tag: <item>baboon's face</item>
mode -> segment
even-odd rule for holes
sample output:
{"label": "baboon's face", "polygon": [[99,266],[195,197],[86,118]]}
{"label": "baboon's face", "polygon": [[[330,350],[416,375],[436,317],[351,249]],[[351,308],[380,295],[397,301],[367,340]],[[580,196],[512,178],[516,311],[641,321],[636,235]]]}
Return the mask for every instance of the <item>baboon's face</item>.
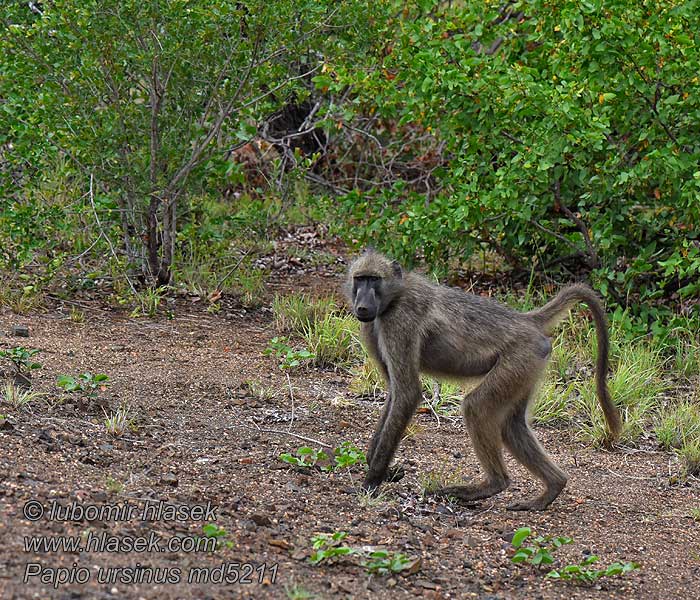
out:
{"label": "baboon's face", "polygon": [[353,306],[353,312],[358,319],[363,322],[370,322],[374,320],[379,313],[382,302],[382,278],[375,275],[362,275],[353,277],[353,286],[352,290]]}

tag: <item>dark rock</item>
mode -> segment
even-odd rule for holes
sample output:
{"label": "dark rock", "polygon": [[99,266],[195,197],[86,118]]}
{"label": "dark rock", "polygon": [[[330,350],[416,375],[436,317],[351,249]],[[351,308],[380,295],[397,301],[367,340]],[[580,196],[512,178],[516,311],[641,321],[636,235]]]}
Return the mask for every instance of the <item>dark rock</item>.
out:
{"label": "dark rock", "polygon": [[15,373],[13,377],[14,383],[17,387],[28,389],[31,387],[31,382],[30,378],[26,375],[21,373]]}
{"label": "dark rock", "polygon": [[176,486],[180,483],[177,477],[173,472],[169,472],[162,475],[160,479],[161,483],[173,486]]}
{"label": "dark rock", "polygon": [[257,525],[261,527],[271,527],[272,523],[271,519],[266,515],[257,513],[251,515],[251,520]]}
{"label": "dark rock", "polygon": [[29,330],[28,326],[24,325],[14,325],[11,329],[11,335],[17,337],[29,337]]}

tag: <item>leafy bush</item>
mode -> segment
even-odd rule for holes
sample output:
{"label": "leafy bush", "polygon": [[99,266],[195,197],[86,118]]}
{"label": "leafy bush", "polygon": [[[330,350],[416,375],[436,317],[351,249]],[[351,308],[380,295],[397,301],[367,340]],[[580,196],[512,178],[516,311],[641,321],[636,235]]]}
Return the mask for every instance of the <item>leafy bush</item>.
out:
{"label": "leafy bush", "polygon": [[[691,32],[700,29],[700,14],[695,3],[658,3],[630,1],[581,3],[568,0],[517,2],[504,11],[502,1],[403,4],[384,21],[383,41],[374,63],[358,71],[350,61],[337,61],[316,78],[317,84],[334,92],[353,85],[356,126],[374,137],[365,152],[377,174],[349,191],[337,207],[340,231],[359,244],[373,243],[409,263],[423,257],[431,266],[457,264],[484,249],[497,250],[510,265],[529,270],[533,259],[539,268],[585,270],[608,299],[633,311],[639,322],[659,333],[668,325],[658,320],[670,316],[669,299],[676,314],[698,314],[693,299],[700,290],[700,141],[697,116],[700,112],[700,51]],[[352,117],[345,105],[337,120]]]}
{"label": "leafy bush", "polygon": [[[310,93],[309,79],[321,69],[324,60],[348,53],[359,59],[373,42],[373,9],[358,0],[243,2],[232,0],[178,2],[123,0],[104,10],[98,0],[60,0],[32,5],[15,1],[4,7],[0,26],[0,77],[3,82],[3,127],[0,143],[0,260],[27,265],[37,247],[47,249],[46,236],[73,251],[81,245],[71,243],[87,229],[64,215],[76,214],[64,208],[84,205],[95,237],[101,241],[95,251],[121,252],[130,267],[156,286],[170,283],[180,228],[189,218],[188,198],[206,188],[241,182],[241,165],[230,156],[257,136],[259,123],[290,102],[306,102]],[[38,194],[56,164],[62,164],[68,198],[56,204],[53,200],[64,189]],[[60,236],[52,232],[66,226]]]}

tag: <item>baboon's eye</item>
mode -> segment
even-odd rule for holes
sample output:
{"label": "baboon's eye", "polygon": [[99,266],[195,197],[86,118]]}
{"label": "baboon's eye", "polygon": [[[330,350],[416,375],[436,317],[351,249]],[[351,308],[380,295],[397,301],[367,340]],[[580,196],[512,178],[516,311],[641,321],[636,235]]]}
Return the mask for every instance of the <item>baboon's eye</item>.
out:
{"label": "baboon's eye", "polygon": [[368,276],[367,279],[370,283],[377,283],[381,278],[377,276]]}

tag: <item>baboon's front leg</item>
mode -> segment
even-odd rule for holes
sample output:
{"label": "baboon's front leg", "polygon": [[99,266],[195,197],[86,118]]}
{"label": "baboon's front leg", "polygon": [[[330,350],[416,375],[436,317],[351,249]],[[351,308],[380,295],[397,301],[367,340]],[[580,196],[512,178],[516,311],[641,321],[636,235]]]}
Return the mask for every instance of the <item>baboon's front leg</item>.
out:
{"label": "baboon's front leg", "polygon": [[379,440],[387,418],[391,408],[392,400],[390,392],[387,392],[387,396],[382,408],[382,412],[374,433],[370,441],[366,455],[367,465],[371,464],[375,449]]}
{"label": "baboon's front leg", "polygon": [[368,457],[368,470],[364,483],[364,487],[371,490],[376,489],[384,480],[400,478],[402,471],[399,466],[395,472],[390,471],[389,466],[405,430],[422,398],[419,378],[416,371],[390,378],[390,392],[391,404],[386,409],[381,430],[376,433],[370,448],[371,453]]}
{"label": "baboon's front leg", "polygon": [[[382,410],[382,414],[369,445],[366,455],[367,464],[370,465],[375,452],[375,449],[381,437],[381,434],[388,415],[391,409],[391,398],[390,393],[388,393]],[[388,468],[385,480],[391,482],[398,481],[405,476],[405,470],[403,466],[399,464],[394,464]]]}

